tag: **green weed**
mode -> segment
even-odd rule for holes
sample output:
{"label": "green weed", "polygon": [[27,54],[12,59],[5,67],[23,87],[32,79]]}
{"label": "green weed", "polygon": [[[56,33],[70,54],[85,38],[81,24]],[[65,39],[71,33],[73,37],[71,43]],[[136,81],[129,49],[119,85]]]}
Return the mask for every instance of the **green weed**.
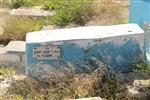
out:
{"label": "green weed", "polygon": [[144,61],[143,61],[139,63],[133,63],[133,70],[136,72],[143,72],[150,73],[150,65],[148,64]]}
{"label": "green weed", "polygon": [[[92,1],[88,0],[79,0],[81,1],[71,0],[72,1],[60,0],[62,1],[52,2],[48,3],[50,4],[46,4],[50,6],[49,8],[51,9],[55,9],[56,10],[56,14],[51,18],[51,22],[54,24],[62,26],[67,24],[74,23],[78,24],[83,25],[88,21],[93,14],[93,10],[91,5],[92,3]],[[46,9],[48,9],[47,6]]]}
{"label": "green weed", "polygon": [[11,68],[4,67],[0,66],[0,76],[7,77],[5,78],[9,78],[14,75],[15,75],[15,70]]}
{"label": "green weed", "polygon": [[11,0],[11,1],[13,8],[18,8],[23,6],[30,7],[28,6],[33,6],[34,0]]}

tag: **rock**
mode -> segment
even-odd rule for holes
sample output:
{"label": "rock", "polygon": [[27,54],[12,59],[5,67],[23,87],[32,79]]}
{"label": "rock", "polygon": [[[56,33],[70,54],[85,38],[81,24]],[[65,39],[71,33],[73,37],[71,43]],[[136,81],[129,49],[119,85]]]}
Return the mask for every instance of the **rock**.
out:
{"label": "rock", "polygon": [[39,7],[35,7],[31,8],[23,8],[13,9],[10,14],[12,15],[19,16],[29,16],[40,17],[53,16],[55,13],[55,11],[46,11],[42,9]]}
{"label": "rock", "polygon": [[150,84],[150,79],[146,80],[135,80],[134,79],[133,86],[139,88],[148,87]]}
{"label": "rock", "polygon": [[150,98],[150,90],[144,92],[140,92],[130,97],[132,97],[132,100],[149,100]]}
{"label": "rock", "polygon": [[99,97],[90,97],[92,98],[87,98],[75,99],[68,99],[71,100],[103,100]]}
{"label": "rock", "polygon": [[131,86],[127,86],[128,95],[131,97],[132,97],[137,94],[140,92],[138,91],[133,87]]}

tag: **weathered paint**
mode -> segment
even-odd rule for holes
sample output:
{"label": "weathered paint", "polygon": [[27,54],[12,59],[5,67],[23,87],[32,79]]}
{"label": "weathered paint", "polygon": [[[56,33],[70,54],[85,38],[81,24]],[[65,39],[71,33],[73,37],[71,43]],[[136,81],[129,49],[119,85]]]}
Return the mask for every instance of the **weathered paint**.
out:
{"label": "weathered paint", "polygon": [[[28,39],[29,36],[34,36],[33,39],[39,34],[37,33],[30,33],[27,37],[27,43],[26,47],[27,55],[27,73],[28,75],[32,74],[36,67],[39,69],[37,65],[42,66],[42,64],[44,69],[45,67],[43,66],[49,66],[49,68],[57,69],[61,66],[65,66],[69,63],[74,66],[76,71],[79,72],[84,72],[84,66],[90,57],[94,57],[97,58],[115,70],[121,72],[128,72],[132,70],[132,62],[135,61],[140,61],[143,59],[144,55],[144,36],[143,32],[137,25],[131,24],[128,25],[121,25],[121,27],[117,29],[117,28],[109,26],[107,29],[108,32],[105,31],[107,30],[102,31],[106,34],[100,33],[98,34],[104,34],[100,37],[96,38],[89,39],[91,38],[82,37],[85,39],[72,39],[55,41],[47,40],[47,42],[41,42],[37,39],[38,42],[35,41],[33,42]],[[32,55],[32,49],[36,47],[43,46],[51,46],[54,45],[60,45],[60,52],[61,56],[60,59],[52,60],[37,60],[33,59]],[[124,30],[125,26],[126,27],[128,32],[123,33],[122,29]],[[89,28],[91,27],[85,27],[84,28],[80,28],[80,31],[85,30],[85,28],[90,29]],[[134,33],[134,31],[135,30],[141,30],[140,32]],[[97,27],[98,29],[103,30],[103,27]],[[114,32],[109,33],[107,33],[111,30],[116,32],[112,33]],[[44,31],[39,32],[44,34],[45,31]],[[78,32],[76,29],[72,31]],[[129,28],[133,29],[134,30],[128,30]],[[52,32],[50,31],[46,31],[50,33]],[[96,66],[92,66],[95,68],[96,70]],[[120,33],[121,34],[117,34],[115,33]],[[55,38],[59,37],[59,35],[56,37]],[[126,26],[130,26],[127,28]],[[66,29],[64,29],[65,31],[66,33]],[[94,36],[94,33],[90,33],[93,34]],[[96,32],[96,30],[93,31]],[[85,34],[85,32],[82,33]],[[129,32],[132,31],[133,31],[133,32]],[[76,34],[79,35],[81,34]]]}
{"label": "weathered paint", "polygon": [[131,23],[135,23],[139,25],[141,28],[142,26],[144,21],[145,22],[150,23],[150,0],[130,0],[130,15],[129,22]]}

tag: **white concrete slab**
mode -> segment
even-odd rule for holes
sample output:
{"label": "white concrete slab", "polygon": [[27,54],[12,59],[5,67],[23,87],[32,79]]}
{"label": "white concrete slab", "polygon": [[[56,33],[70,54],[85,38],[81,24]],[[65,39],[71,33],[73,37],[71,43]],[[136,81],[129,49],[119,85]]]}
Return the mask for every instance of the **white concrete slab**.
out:
{"label": "white concrete slab", "polygon": [[8,54],[9,53],[25,53],[26,43],[25,41],[10,41],[8,45],[5,47]]}
{"label": "white concrete slab", "polygon": [[124,24],[122,25],[105,26],[94,26],[82,27],[74,28],[62,29],[58,29],[47,31],[41,31],[28,33],[26,37],[26,42],[29,43],[38,43],[50,41],[60,41],[67,40],[84,39],[92,39],[101,38],[117,36],[133,34],[142,34],[145,32],[136,24]]}

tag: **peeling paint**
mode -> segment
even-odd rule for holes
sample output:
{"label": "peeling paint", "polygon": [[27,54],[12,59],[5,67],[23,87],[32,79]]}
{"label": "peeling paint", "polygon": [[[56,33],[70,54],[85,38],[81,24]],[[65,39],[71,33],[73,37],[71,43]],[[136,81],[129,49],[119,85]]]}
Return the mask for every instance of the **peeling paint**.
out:
{"label": "peeling paint", "polygon": [[[44,62],[48,64],[53,66],[54,68],[58,68],[62,65],[68,64],[66,63],[69,62],[76,66],[81,67],[81,65],[85,64],[88,58],[92,57],[91,56],[95,57],[99,59],[105,63],[113,68],[114,70],[123,72],[127,72],[132,70],[132,61],[136,59],[137,60],[142,60],[143,58],[144,52],[144,48],[141,48],[141,41],[143,41],[144,37],[140,37],[140,40],[138,41],[134,38],[133,37],[129,38],[122,38],[122,40],[120,40],[125,42],[123,43],[122,41],[121,45],[116,44],[116,42],[120,42],[117,39],[121,37],[116,37],[112,39],[111,38],[111,42],[108,42],[109,38],[107,39],[102,39],[103,42],[97,42],[92,40],[78,40],[78,42],[77,42],[74,40],[65,42],[61,44],[60,48],[61,52],[61,56],[60,60],[44,60]],[[28,64],[29,66],[32,64],[41,61],[39,60],[37,61],[33,60],[32,56],[32,52],[30,52],[27,54],[28,58]],[[41,45],[39,44],[27,44],[27,51],[32,51],[32,47],[33,48]],[[48,42],[47,45],[50,45]],[[84,43],[86,44],[83,46]],[[83,43],[81,42],[84,41]],[[85,43],[86,42],[87,41],[87,43]],[[31,67],[27,67],[29,68]],[[79,44],[80,43],[82,44]]]}
{"label": "peeling paint", "polygon": [[[27,74],[32,76],[39,77],[43,79],[44,79],[49,76],[48,70],[49,71],[51,71],[51,69],[57,70],[63,66],[66,68],[70,68],[74,70],[75,72],[80,73],[84,72],[88,70],[96,70],[99,66],[93,63],[93,60],[91,61],[92,58],[97,59],[95,63],[98,61],[108,65],[106,66],[118,72],[128,72],[132,71],[132,67],[133,61],[137,62],[143,60],[145,52],[144,41],[144,36],[143,32],[138,26],[138,29],[136,24],[131,27],[136,26],[137,30],[140,30],[136,33],[121,33],[119,34],[120,30],[120,27],[119,29],[117,28],[119,31],[115,30],[116,33],[108,34],[104,35],[104,32],[101,38],[100,36],[101,34],[97,32],[95,36],[99,36],[99,38],[90,38],[86,36],[81,35],[84,39],[70,39],[66,40],[60,39],[61,35],[57,34],[59,41],[51,41],[41,42],[40,43],[38,39],[32,40],[29,39],[32,39],[31,37],[26,39],[28,40],[30,41],[26,43],[27,58]],[[45,46],[50,48],[52,46],[56,46],[54,45],[59,45],[60,49],[60,59],[33,59],[32,55],[33,55],[32,49],[36,47],[41,47]],[[68,38],[74,38],[69,34],[66,35],[71,36]],[[81,34],[77,34],[76,38],[80,36],[80,35]],[[32,33],[28,35],[34,36],[34,32],[32,35]],[[39,73],[42,73],[40,74],[44,77],[41,77]],[[99,29],[97,31],[102,29],[97,28]],[[47,39],[48,40],[47,36],[45,35]],[[78,30],[76,31],[80,31],[82,30]],[[87,33],[89,34],[91,35],[91,33]],[[43,75],[44,73],[47,75]],[[76,32],[75,28],[74,31]],[[56,30],[54,31],[57,33]],[[71,31],[70,29],[69,32]]]}

